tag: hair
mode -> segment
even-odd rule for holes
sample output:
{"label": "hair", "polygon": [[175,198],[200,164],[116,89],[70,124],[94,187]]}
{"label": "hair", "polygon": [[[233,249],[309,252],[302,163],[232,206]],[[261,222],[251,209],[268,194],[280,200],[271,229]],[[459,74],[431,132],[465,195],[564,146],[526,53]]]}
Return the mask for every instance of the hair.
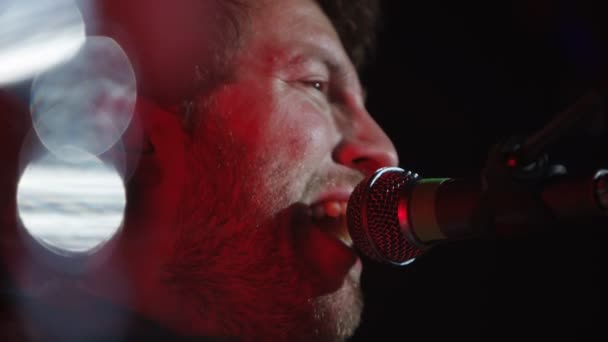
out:
{"label": "hair", "polygon": [[[359,71],[366,63],[376,47],[376,38],[380,16],[380,0],[315,0],[330,20],[336,30],[349,57]],[[234,43],[227,46],[228,50],[238,48],[243,33],[246,29],[242,23],[247,20],[248,3],[243,0],[228,0],[222,2],[221,9],[225,18],[224,24],[229,24],[234,35],[227,38]]]}
{"label": "hair", "polygon": [[242,45],[249,18],[249,4],[244,0],[217,0],[219,13],[215,17],[217,27],[214,31],[216,39],[212,43],[212,56],[210,60],[202,61],[194,67],[193,83],[192,92],[185,95],[177,105],[176,111],[180,114],[183,127],[189,134],[196,125],[196,114],[200,105],[195,98],[210,92],[216,87],[233,77],[234,67],[234,57]]}
{"label": "hair", "polygon": [[[315,0],[330,20],[336,30],[349,57],[358,70],[364,67],[369,58],[373,53],[376,46],[376,38],[380,14],[380,0]],[[247,14],[251,6],[245,0],[220,0],[219,17],[224,18],[219,21],[220,31],[223,35],[221,41],[228,44],[217,51],[212,67],[217,67],[224,78],[230,75],[231,57],[240,46],[245,32],[248,19]]]}
{"label": "hair", "polygon": [[329,18],[337,32],[348,55],[359,71],[365,64],[373,53],[376,46],[376,38],[380,14],[380,9],[379,0],[316,0],[325,13]]}

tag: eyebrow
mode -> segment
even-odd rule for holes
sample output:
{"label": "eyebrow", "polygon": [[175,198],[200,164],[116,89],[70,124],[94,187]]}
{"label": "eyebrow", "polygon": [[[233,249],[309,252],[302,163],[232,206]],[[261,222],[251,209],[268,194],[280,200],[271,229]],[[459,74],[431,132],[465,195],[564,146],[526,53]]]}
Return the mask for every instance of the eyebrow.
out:
{"label": "eyebrow", "polygon": [[344,59],[344,63],[353,63],[345,53],[341,57],[341,53],[333,50],[341,48],[332,46],[333,41],[321,39],[307,41],[303,46],[295,51],[290,52],[286,52],[280,55],[277,61],[278,67],[292,67],[304,64],[310,62],[315,62],[320,63],[327,67],[331,77],[346,83],[356,82],[361,92],[364,102],[367,97],[367,93],[360,81],[358,73],[354,66],[349,71],[349,67],[343,64],[340,60]]}
{"label": "eyebrow", "polygon": [[314,39],[310,38],[303,41],[302,48],[292,54],[287,54],[286,59],[286,65],[301,64],[302,62],[310,59],[317,60],[328,66],[331,72],[346,73],[346,71],[344,67],[340,65],[340,57],[338,52],[336,52],[340,47],[335,45],[334,41],[328,38],[320,38],[318,37]]}
{"label": "eyebrow", "polygon": [[310,62],[316,62],[327,66],[329,72],[336,72],[340,73],[341,68],[338,63],[329,58],[323,55],[319,56],[314,52],[301,52],[301,51],[292,55],[288,56],[284,63],[281,63],[282,66],[290,67],[303,65]]}
{"label": "eyebrow", "polygon": [[297,52],[291,55],[285,56],[287,57],[282,64],[285,67],[292,67],[304,65],[307,63],[319,63],[327,68],[331,78],[346,83],[356,82],[362,90],[363,90],[359,80],[356,71],[351,71],[355,73],[353,76],[349,71],[347,66],[342,65],[334,54],[326,49],[313,46]]}

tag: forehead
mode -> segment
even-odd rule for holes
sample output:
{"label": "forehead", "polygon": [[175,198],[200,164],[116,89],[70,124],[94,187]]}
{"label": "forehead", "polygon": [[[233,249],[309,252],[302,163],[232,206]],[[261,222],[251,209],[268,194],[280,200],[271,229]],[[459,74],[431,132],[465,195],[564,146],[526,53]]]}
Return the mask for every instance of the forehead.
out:
{"label": "forehead", "polygon": [[292,0],[272,1],[268,0],[251,7],[250,33],[246,40],[245,49],[250,49],[250,53],[258,57],[262,56],[267,61],[274,64],[282,64],[297,63],[312,55],[330,66],[339,69],[353,69],[352,64],[345,51],[338,35],[332,23],[319,6],[315,0]]}
{"label": "forehead", "polygon": [[250,1],[250,6],[253,14],[259,15],[258,20],[273,22],[277,24],[289,24],[290,27],[297,28],[305,27],[308,28],[315,26],[320,29],[331,28],[332,24],[316,1],[314,0],[263,0],[261,1]]}
{"label": "forehead", "polygon": [[271,1],[267,0],[251,8],[252,20],[254,39],[259,39],[274,40],[278,42],[297,39],[301,41],[306,41],[311,43],[320,39],[324,39],[319,43],[332,43],[339,40],[338,36],[331,22],[314,0],[293,0]]}

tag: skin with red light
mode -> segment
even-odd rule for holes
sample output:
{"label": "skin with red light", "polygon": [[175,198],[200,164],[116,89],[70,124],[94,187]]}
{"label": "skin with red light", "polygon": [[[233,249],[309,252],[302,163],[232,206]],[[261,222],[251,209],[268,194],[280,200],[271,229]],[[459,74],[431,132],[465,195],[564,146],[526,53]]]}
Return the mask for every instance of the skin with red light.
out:
{"label": "skin with red light", "polygon": [[[361,265],[354,251],[338,239],[346,234],[345,217],[315,219],[310,212],[314,203],[345,202],[355,185],[378,167],[398,165],[396,152],[390,140],[367,112],[357,74],[329,20],[313,0],[255,1],[249,16],[250,27],[234,60],[234,76],[204,95],[196,98],[196,124],[189,133],[185,130],[179,114],[143,98],[139,100],[137,114],[147,140],[143,147],[137,170],[128,185],[128,204],[124,229],[110,244],[91,257],[100,259],[75,286],[84,291],[123,305],[178,332],[190,335],[233,336],[246,340],[293,341],[343,340],[352,334],[360,321],[362,301],[359,285]],[[23,286],[32,286],[44,276],[44,272],[21,277]],[[175,53],[190,53],[185,49]]]}

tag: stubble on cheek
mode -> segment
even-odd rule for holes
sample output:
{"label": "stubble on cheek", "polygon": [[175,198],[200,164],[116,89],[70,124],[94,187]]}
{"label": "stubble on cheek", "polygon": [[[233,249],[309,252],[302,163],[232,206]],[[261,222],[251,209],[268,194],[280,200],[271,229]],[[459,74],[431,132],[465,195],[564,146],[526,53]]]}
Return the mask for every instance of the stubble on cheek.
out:
{"label": "stubble on cheek", "polygon": [[[191,305],[195,305],[200,311],[200,320],[209,326],[205,328],[215,335],[244,336],[257,340],[271,338],[275,340],[286,340],[290,334],[312,318],[312,309],[307,297],[302,294],[302,281],[295,267],[295,258],[286,242],[287,236],[267,233],[272,227],[262,226],[223,240],[210,240],[196,241],[191,239],[185,240],[177,247],[175,262],[169,266],[171,286]],[[221,229],[224,227],[204,225],[185,229]],[[224,222],[228,224],[237,224],[245,226],[246,222]]]}
{"label": "stubble on cheek", "polygon": [[[190,171],[177,226],[177,238],[172,259],[165,267],[165,283],[182,298],[185,305],[195,306],[200,313],[200,329],[216,335],[257,337],[261,339],[273,338],[277,340],[286,339],[289,334],[312,317],[312,308],[302,289],[303,278],[299,275],[291,237],[289,209],[270,217],[266,217],[270,204],[263,203],[248,194],[255,186],[255,181],[244,183],[251,175],[244,173],[250,166],[242,166],[247,160],[241,155],[227,155],[226,145],[221,145],[215,150],[193,149]],[[222,161],[215,167],[204,162],[218,159]],[[280,201],[280,197],[266,195],[262,198]],[[209,159],[210,154],[216,155]]]}

